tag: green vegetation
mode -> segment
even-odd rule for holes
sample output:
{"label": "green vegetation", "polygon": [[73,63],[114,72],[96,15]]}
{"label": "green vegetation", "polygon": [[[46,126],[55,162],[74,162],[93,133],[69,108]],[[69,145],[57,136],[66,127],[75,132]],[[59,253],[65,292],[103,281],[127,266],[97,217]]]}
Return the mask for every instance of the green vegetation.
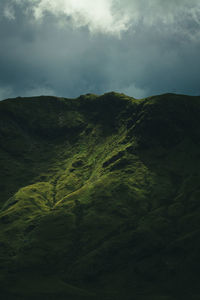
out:
{"label": "green vegetation", "polygon": [[0,102],[0,287],[2,299],[41,299],[134,300],[195,300],[200,299],[199,281],[200,239],[200,97],[167,94],[140,100],[112,92],[101,96],[88,94],[75,99],[48,97],[23,98],[11,99]]}

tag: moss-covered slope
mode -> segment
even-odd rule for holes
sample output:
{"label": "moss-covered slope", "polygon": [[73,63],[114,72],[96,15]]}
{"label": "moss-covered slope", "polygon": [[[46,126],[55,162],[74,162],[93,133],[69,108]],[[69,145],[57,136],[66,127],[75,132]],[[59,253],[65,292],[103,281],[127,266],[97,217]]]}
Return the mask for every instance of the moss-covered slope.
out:
{"label": "moss-covered slope", "polygon": [[7,100],[0,102],[0,287],[4,299],[135,299],[147,300],[200,299],[199,281],[200,239],[200,97],[167,94],[140,100],[136,100],[122,94],[110,93],[99,97],[90,94],[74,99],[50,97],[20,98]]}

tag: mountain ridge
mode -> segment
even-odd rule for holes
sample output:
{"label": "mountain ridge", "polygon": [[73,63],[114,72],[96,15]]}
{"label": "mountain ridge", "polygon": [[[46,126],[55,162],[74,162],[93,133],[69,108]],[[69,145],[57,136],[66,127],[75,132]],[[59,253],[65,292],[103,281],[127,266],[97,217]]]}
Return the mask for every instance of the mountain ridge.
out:
{"label": "mountain ridge", "polygon": [[127,299],[148,299],[199,299],[199,293],[197,279],[199,275],[198,264],[200,243],[199,234],[200,159],[199,155],[200,137],[200,97],[171,94],[160,95],[138,100],[125,95],[112,92],[101,96],[89,94],[72,99],[43,96],[43,97],[9,99],[0,102],[0,157],[1,161],[0,196],[1,205],[0,218],[0,264],[1,270],[0,285],[4,294],[11,299],[67,299],[123,299],[126,291]]}

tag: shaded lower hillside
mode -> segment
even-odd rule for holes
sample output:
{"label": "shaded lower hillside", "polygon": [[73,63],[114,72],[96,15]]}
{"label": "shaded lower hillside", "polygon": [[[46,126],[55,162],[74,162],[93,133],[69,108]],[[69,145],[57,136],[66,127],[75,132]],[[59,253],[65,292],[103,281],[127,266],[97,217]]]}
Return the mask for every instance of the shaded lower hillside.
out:
{"label": "shaded lower hillside", "polygon": [[0,283],[1,293],[5,299],[123,299],[153,300],[200,299],[199,281],[200,237],[200,98],[169,94],[136,100],[122,94],[111,93],[101,96],[87,95],[74,99],[50,97],[20,98],[7,100],[0,102],[0,165],[1,169],[0,186]]}

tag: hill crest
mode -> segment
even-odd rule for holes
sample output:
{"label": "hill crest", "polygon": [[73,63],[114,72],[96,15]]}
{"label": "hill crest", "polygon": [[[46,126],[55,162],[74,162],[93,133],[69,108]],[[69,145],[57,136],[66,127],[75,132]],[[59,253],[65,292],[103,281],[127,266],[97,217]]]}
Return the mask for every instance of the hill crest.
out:
{"label": "hill crest", "polygon": [[138,300],[151,299],[183,299],[192,293],[193,300],[199,295],[197,280],[199,273],[196,263],[199,259],[199,231],[200,159],[199,155],[200,127],[200,97],[166,94],[139,100],[120,94],[112,92],[101,96],[87,94],[74,99],[69,99],[45,96],[39,97],[10,99],[0,102],[0,165],[1,169],[0,186],[0,258],[1,266],[0,287],[5,295],[10,295],[11,299],[50,299],[71,297],[75,299],[123,299],[126,290],[127,299],[131,299],[134,291]]}

